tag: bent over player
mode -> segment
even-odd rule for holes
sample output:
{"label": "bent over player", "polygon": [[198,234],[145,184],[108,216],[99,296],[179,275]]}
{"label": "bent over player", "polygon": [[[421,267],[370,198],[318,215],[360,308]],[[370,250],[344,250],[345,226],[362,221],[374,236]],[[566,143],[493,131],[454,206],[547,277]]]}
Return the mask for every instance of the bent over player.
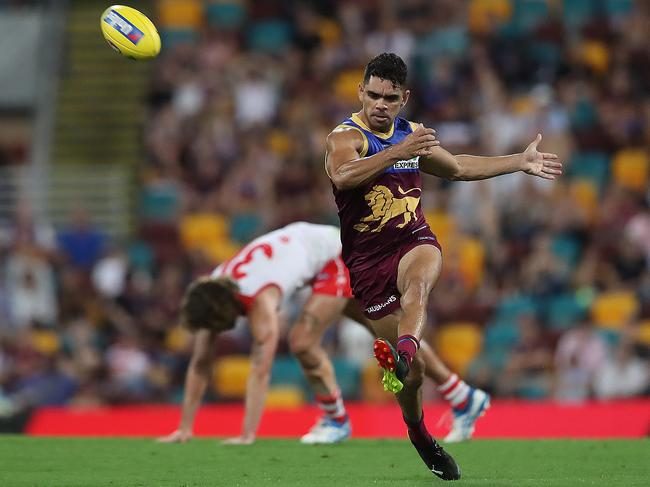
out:
{"label": "bent over player", "polygon": [[[368,62],[358,93],[362,108],[329,134],[326,145],[326,169],[331,180],[341,224],[342,256],[349,270],[354,296],[361,304],[377,336],[373,351],[384,372],[384,386],[396,394],[412,443],[431,472],[445,480],[460,479],[460,470],[450,455],[431,437],[424,423],[421,399],[421,387],[424,371],[420,342],[427,316],[427,299],[440,274],[442,261],[441,247],[424,218],[420,203],[421,172],[452,180],[478,180],[519,171],[551,180],[562,172],[556,155],[537,152],[540,135],[522,153],[501,157],[455,156],[440,147],[433,130],[398,117],[398,113],[408,100],[410,92],[405,87],[407,69],[403,60],[394,54],[384,53]],[[488,405],[488,396],[481,391],[471,390],[452,375],[442,387],[445,393],[466,397],[454,409],[456,426],[471,425]]]}
{"label": "bent over player", "polygon": [[197,280],[188,288],[181,307],[181,321],[196,333],[193,353],[186,377],[181,423],[178,429],[159,441],[166,442],[183,442],[191,437],[194,419],[209,380],[215,338],[220,332],[233,328],[238,315],[246,315],[253,339],[251,354],[251,370],[246,387],[245,410],[241,436],[225,441],[231,444],[251,444],[254,440],[263,410],[279,335],[279,321],[278,312],[283,296],[290,296],[304,285],[311,283],[312,293],[290,335],[290,348],[298,359],[324,415],[302,439],[302,443],[336,443],[350,436],[350,423],[346,413],[331,362],[319,343],[326,329],[340,315],[351,295],[347,270],[339,258],[341,246],[337,227],[299,222],[294,223],[253,240],[234,257],[216,268],[210,277]]}

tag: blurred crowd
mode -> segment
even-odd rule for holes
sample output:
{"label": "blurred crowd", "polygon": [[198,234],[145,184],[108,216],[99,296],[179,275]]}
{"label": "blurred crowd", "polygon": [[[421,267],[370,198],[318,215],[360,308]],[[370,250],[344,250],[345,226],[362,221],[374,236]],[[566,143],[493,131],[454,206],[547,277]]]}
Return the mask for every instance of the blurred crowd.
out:
{"label": "blurred crowd", "polygon": [[[177,323],[178,303],[189,280],[210,270],[255,236],[296,220],[338,224],[336,210],[323,163],[327,132],[359,107],[356,92],[366,62],[376,54],[391,50],[408,61],[411,96],[403,116],[436,129],[442,145],[453,153],[497,155],[521,151],[541,132],[541,150],[558,153],[565,163],[565,176],[553,183],[518,174],[481,182],[453,183],[426,176],[421,201],[428,220],[444,247],[444,271],[431,299],[428,337],[445,360],[468,380],[498,396],[571,401],[640,396],[650,394],[650,97],[649,4],[631,0],[446,0],[267,2],[164,0],[158,3],[157,17],[165,49],[153,70],[143,134],[146,156],[141,167],[138,225],[129,241],[112,241],[79,207],[66,228],[54,229],[21,204],[11,226],[2,231],[0,243],[0,413],[43,404],[94,404],[142,401],[179,401],[192,338]],[[348,322],[334,325],[325,346],[353,379],[343,381],[348,399],[375,398],[364,385],[369,347],[352,346],[369,338]],[[250,338],[240,326],[217,343],[217,356],[247,353]],[[287,304],[286,320],[289,324],[300,301]],[[224,399],[216,382],[209,399]],[[279,361],[288,353],[283,339]]]}

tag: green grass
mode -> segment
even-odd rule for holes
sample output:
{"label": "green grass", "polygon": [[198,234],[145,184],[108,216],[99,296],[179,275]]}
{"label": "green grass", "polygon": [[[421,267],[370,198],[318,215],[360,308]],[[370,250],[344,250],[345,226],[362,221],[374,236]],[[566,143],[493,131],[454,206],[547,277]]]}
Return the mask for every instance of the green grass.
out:
{"label": "green grass", "polygon": [[[159,445],[148,439],[104,439],[40,438],[0,435],[0,485],[10,487],[73,487],[82,486],[141,487],[176,486],[180,487],[277,485],[285,487],[428,486],[444,483],[428,472],[413,449],[406,441],[386,440],[354,440],[341,445],[327,446],[303,446],[292,440],[261,440],[251,446],[224,446],[212,439],[197,439],[185,445]],[[483,486],[647,486],[650,473],[650,440],[608,441],[476,441],[448,447],[461,466],[464,478],[452,485]]]}

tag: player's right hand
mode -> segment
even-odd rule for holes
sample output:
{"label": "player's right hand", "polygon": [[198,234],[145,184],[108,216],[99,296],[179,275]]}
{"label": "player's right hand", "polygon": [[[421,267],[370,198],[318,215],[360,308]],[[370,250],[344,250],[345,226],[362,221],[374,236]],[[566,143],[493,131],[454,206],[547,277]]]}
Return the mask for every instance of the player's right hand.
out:
{"label": "player's right hand", "polygon": [[440,145],[440,141],[436,137],[436,131],[430,128],[426,128],[421,123],[419,127],[406,137],[403,141],[396,145],[400,151],[400,158],[405,159],[409,159],[418,156],[424,156],[429,155],[432,149]]}
{"label": "player's right hand", "polygon": [[190,440],[192,436],[191,432],[179,430],[175,430],[175,431],[168,435],[158,438],[157,441],[159,443],[185,443]]}

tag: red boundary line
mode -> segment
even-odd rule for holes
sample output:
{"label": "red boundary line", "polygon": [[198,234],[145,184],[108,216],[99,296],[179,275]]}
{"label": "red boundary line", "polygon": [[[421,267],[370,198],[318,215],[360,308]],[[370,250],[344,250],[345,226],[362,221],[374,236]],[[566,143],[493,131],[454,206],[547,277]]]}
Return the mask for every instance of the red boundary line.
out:
{"label": "red boundary line", "polygon": [[[650,399],[642,399],[577,405],[564,405],[548,402],[494,401],[490,411],[477,423],[476,438],[634,438],[648,436],[650,432]],[[156,436],[171,432],[178,424],[180,413],[179,406],[161,405],[130,406],[83,409],[61,408],[42,408],[35,413],[27,424],[26,433],[33,435],[75,436]],[[399,409],[392,405],[359,404],[347,404],[353,427],[353,436],[370,438],[385,437],[404,438],[405,432]],[[313,405],[293,409],[270,409],[265,412],[258,436],[283,437],[298,437],[306,432],[320,413]],[[226,436],[239,434],[244,409],[238,405],[209,405],[202,407],[197,416],[195,432],[196,436]],[[436,437],[446,433],[446,428],[436,425],[448,409],[444,404],[432,404],[425,407],[426,422]]]}

